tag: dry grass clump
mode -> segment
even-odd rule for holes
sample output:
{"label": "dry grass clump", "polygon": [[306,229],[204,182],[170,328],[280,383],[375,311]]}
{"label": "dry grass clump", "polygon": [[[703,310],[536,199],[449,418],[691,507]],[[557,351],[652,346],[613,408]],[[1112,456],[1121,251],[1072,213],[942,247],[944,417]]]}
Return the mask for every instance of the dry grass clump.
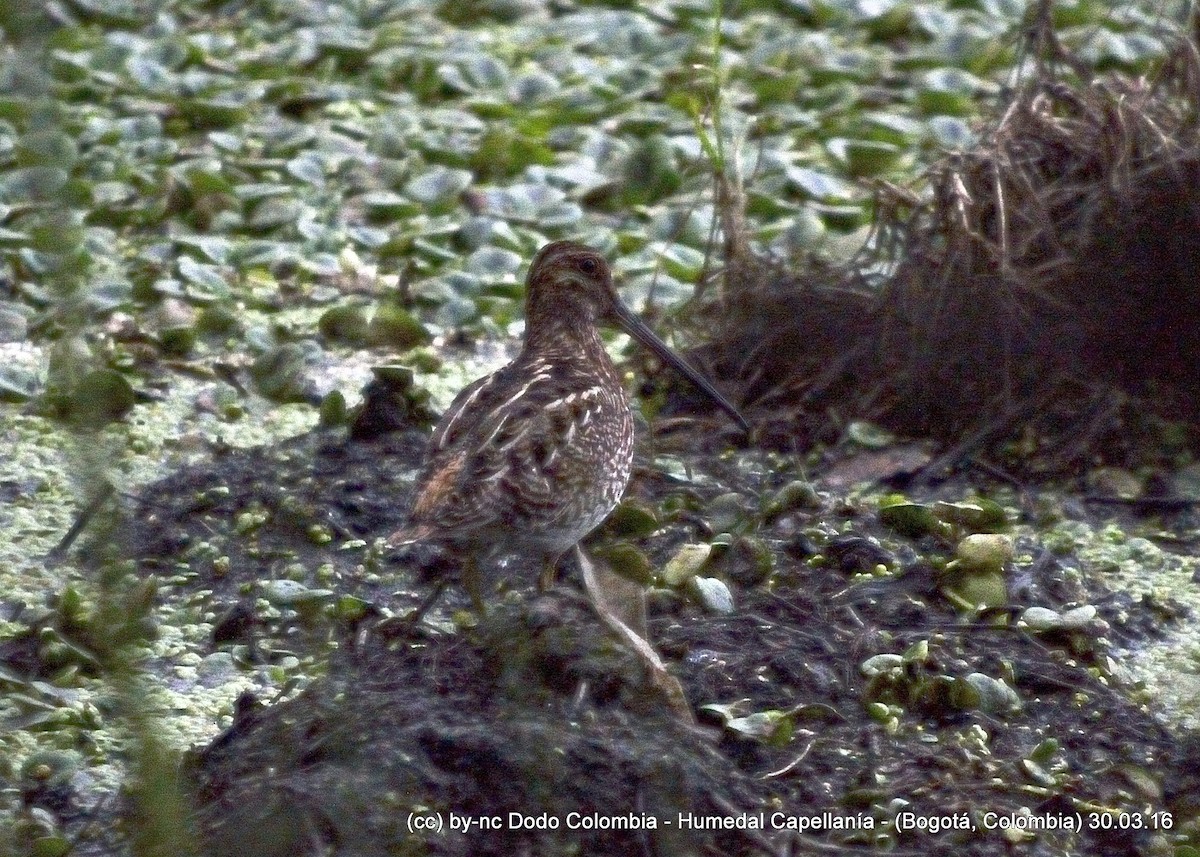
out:
{"label": "dry grass clump", "polygon": [[[872,255],[845,269],[788,277],[771,274],[751,258],[736,235],[726,245],[730,268],[727,308],[738,320],[713,352],[724,368],[743,380],[747,397],[812,430],[814,411],[838,402],[840,412],[876,420],[904,432],[988,446],[1022,433],[1038,439],[1038,463],[1059,468],[1081,458],[1126,458],[1145,418],[1200,422],[1200,155],[1200,56],[1193,42],[1182,42],[1154,82],[1113,76],[1083,80],[1086,69],[1063,51],[1052,33],[1047,4],[1029,36],[1035,69],[973,149],[944,157],[926,177],[931,193],[915,205],[910,193],[885,188],[881,193]],[[864,271],[881,269],[890,270],[879,288],[867,289]]]}

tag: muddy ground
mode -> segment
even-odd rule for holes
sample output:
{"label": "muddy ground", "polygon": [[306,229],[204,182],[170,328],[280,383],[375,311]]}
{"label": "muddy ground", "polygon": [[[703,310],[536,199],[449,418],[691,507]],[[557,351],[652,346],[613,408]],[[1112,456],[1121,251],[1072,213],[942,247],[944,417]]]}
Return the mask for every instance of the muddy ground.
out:
{"label": "muddy ground", "polygon": [[[679,723],[648,689],[638,662],[602,630],[566,565],[561,586],[542,596],[533,591],[537,571],[515,558],[492,569],[493,602],[486,618],[474,621],[457,586],[412,633],[390,638],[372,630],[377,617],[409,610],[454,560],[429,554],[385,555],[378,540],[401,520],[426,434],[416,427],[354,441],[342,430],[314,432],[268,449],[224,453],[153,485],[138,501],[129,549],[142,571],[160,578],[160,599],[187,601],[213,622],[202,656],[225,651],[242,667],[297,658],[315,665],[302,691],[281,702],[243,696],[229,729],[184,759],[184,779],[205,853],[217,855],[386,854],[817,854],[886,851],[893,854],[1168,855],[1198,811],[1200,739],[1170,732],[1136,688],[1122,687],[1108,653],[1151,644],[1179,618],[1173,605],[1108,591],[1081,575],[1070,553],[1053,553],[1021,533],[1047,515],[1047,499],[958,475],[909,499],[957,503],[987,491],[1002,502],[1018,550],[1005,569],[1006,603],[978,614],[965,613],[945,595],[945,564],[965,528],[947,524],[933,534],[903,536],[881,522],[876,496],[848,485],[865,476],[900,482],[913,450],[841,448],[813,467],[809,491],[795,458],[737,446],[735,437],[684,420],[643,446],[629,495],[658,519],[626,536],[661,570],[683,543],[720,544],[701,573],[728,585],[735,608],[725,615],[702,609],[680,589],[655,588],[649,598],[651,636],[697,712],[698,726]],[[120,800],[72,813],[72,795],[57,791],[54,806],[101,853],[113,845]],[[1096,617],[1075,627],[1033,631],[1016,621],[1032,606],[1060,609],[1094,605]],[[1069,499],[1053,502],[1055,516],[1092,519],[1112,511]],[[1057,827],[1039,832],[987,828],[1023,814]],[[901,830],[904,818],[954,820],[968,829]],[[454,819],[499,819],[498,829],[447,830]],[[558,829],[512,829],[510,813],[554,826]],[[1183,531],[1196,523],[1185,505],[1165,522]],[[680,814],[726,828],[681,831]],[[567,829],[575,823],[608,825],[614,818],[637,829]],[[614,541],[612,528],[592,536],[590,551]],[[444,827],[414,831],[415,817]],[[774,828],[787,822],[811,825],[803,831]],[[1135,524],[1137,508],[1119,510]]]}

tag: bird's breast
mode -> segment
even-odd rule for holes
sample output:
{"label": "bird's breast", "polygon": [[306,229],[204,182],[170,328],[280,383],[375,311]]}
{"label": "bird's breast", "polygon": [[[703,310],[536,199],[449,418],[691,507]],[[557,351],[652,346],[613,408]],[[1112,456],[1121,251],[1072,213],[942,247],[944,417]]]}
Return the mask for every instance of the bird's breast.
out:
{"label": "bird's breast", "polygon": [[[633,416],[622,389],[605,384],[574,391],[546,409],[552,433],[559,441],[552,453],[541,465],[557,499],[556,506],[542,521],[532,522],[551,549],[564,550],[572,546],[606,519],[622,497],[631,476],[634,441]],[[562,414],[561,421],[556,424],[556,415]]]}

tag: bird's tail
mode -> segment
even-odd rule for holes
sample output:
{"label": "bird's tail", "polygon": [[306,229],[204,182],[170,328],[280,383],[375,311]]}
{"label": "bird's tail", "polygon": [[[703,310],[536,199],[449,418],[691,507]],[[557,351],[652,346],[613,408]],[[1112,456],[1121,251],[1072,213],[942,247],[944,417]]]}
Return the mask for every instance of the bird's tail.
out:
{"label": "bird's tail", "polygon": [[425,524],[409,524],[398,529],[388,537],[387,543],[390,548],[397,548],[417,543],[428,539],[434,532],[433,528]]}

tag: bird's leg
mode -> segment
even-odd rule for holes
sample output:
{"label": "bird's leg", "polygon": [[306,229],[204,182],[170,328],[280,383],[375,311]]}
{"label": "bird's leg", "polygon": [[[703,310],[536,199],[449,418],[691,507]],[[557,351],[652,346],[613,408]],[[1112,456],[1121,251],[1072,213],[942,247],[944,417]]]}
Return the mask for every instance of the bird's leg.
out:
{"label": "bird's leg", "polygon": [[419,623],[424,616],[437,602],[446,585],[447,581],[443,578],[438,580],[434,585],[432,590],[418,606],[406,619],[407,622],[414,626]]}
{"label": "bird's leg", "polygon": [[374,627],[375,632],[385,639],[392,639],[407,635],[412,632],[438,600],[447,583],[447,579],[443,578],[437,581],[430,592],[414,610],[402,617],[397,616],[380,622]]}
{"label": "bird's leg", "polygon": [[[667,705],[683,724],[695,726],[695,716],[678,679],[670,674],[661,658],[644,634],[630,627],[625,618],[617,612],[630,613],[620,600],[627,594],[611,588],[612,581],[628,582],[607,568],[599,574],[599,567],[586,556],[577,544],[575,550],[585,590],[596,612],[604,625],[628,646],[646,668],[651,684],[659,691]],[[635,621],[644,621],[644,617],[634,616]]]}
{"label": "bird's leg", "polygon": [[543,558],[543,564],[538,583],[538,593],[544,593],[554,586],[557,576],[557,569],[558,561],[560,557],[556,555],[545,555]]}
{"label": "bird's leg", "polygon": [[486,606],[483,596],[483,578],[474,552],[468,554],[463,563],[462,574],[463,585],[471,601],[475,611],[481,618],[486,615]]}

